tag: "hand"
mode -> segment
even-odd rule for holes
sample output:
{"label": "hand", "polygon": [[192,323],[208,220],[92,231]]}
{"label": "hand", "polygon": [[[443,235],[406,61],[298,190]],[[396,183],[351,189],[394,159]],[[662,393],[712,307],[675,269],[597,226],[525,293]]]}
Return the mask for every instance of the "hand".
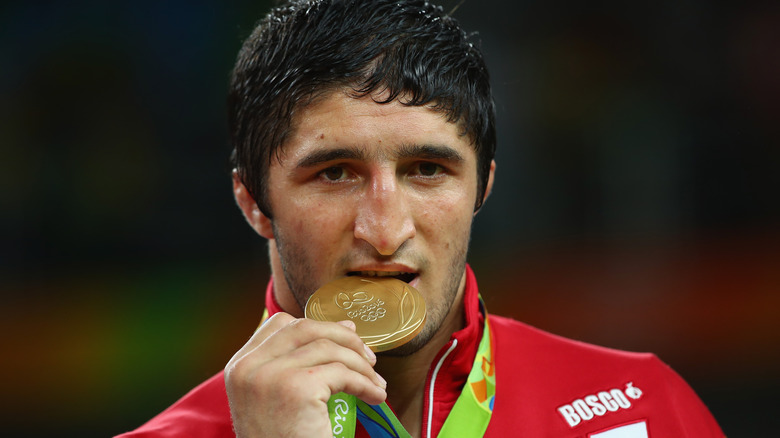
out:
{"label": "hand", "polygon": [[225,381],[234,427],[238,438],[279,437],[333,437],[327,410],[327,402],[331,395],[340,392],[351,394],[370,404],[379,404],[386,399],[386,383],[373,369],[377,358],[355,332],[355,325],[350,320],[337,323],[297,319],[286,313],[278,313],[266,321],[228,363],[225,369]]}

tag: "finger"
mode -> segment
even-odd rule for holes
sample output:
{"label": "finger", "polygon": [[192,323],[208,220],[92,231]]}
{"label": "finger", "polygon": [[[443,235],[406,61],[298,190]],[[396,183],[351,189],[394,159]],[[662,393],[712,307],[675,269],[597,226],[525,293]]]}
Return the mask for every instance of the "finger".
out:
{"label": "finger", "polygon": [[284,369],[296,369],[313,367],[337,362],[346,366],[350,371],[359,373],[369,378],[375,385],[385,388],[387,383],[382,377],[377,374],[370,363],[366,361],[364,357],[352,350],[335,343],[329,339],[325,338],[319,338],[293,351],[286,355],[280,357],[275,361],[275,365]]}
{"label": "finger", "polygon": [[353,395],[367,403],[375,405],[384,402],[387,396],[385,388],[375,385],[373,381],[364,375],[352,371],[348,369],[342,363],[336,362],[312,367],[307,369],[309,375],[317,382],[323,382],[328,386],[329,390],[328,394],[320,399],[326,402],[331,395],[339,392],[343,392]]}
{"label": "finger", "polygon": [[253,334],[244,346],[235,353],[228,363],[228,366],[242,359],[247,354],[263,343],[266,339],[295,320],[293,316],[283,312],[278,312],[266,320]]}
{"label": "finger", "polygon": [[[367,344],[363,343],[363,347],[365,354],[373,367],[376,363],[376,354],[370,348]],[[349,320],[343,320],[336,323],[347,328],[352,331],[356,332],[357,327],[353,321]]]}
{"label": "finger", "polygon": [[350,320],[344,320],[342,321],[338,321],[337,324],[341,325],[353,331],[356,331],[356,326],[354,322]]}
{"label": "finger", "polygon": [[286,354],[311,342],[318,339],[328,339],[336,344],[354,351],[370,363],[375,363],[376,357],[354,331],[338,323],[316,321],[307,319],[297,319],[284,326],[262,342],[263,349],[278,355]]}

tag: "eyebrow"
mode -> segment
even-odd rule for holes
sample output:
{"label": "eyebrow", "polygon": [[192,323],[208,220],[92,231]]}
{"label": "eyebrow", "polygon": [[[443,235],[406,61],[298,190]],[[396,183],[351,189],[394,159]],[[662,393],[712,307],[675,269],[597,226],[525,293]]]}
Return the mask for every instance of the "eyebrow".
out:
{"label": "eyebrow", "polygon": [[400,148],[394,152],[395,159],[407,159],[411,158],[432,159],[444,160],[459,163],[464,161],[464,157],[456,150],[450,146],[430,144],[402,144]]}
{"label": "eyebrow", "polygon": [[[456,163],[460,163],[464,161],[464,157],[456,150],[450,146],[430,144],[402,144],[400,147],[392,152],[392,157],[398,160],[415,158],[426,159],[444,160]],[[375,154],[369,154],[365,148],[356,147],[315,150],[301,159],[296,164],[295,168],[307,168],[316,167],[324,163],[342,160],[368,160],[374,157]]]}
{"label": "eyebrow", "polygon": [[341,160],[363,160],[367,158],[367,154],[364,149],[355,147],[356,148],[343,148],[320,150],[316,150],[299,160],[296,164],[296,168],[306,168],[315,167],[323,163]]}

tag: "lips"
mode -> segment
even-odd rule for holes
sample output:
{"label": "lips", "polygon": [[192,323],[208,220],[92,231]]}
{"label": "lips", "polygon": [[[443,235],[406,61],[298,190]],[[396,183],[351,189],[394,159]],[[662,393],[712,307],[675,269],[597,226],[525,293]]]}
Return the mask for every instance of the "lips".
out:
{"label": "lips", "polygon": [[392,271],[381,271],[365,270],[363,271],[351,271],[346,274],[349,276],[378,277],[391,277],[409,283],[414,280],[417,276],[417,274],[412,272]]}

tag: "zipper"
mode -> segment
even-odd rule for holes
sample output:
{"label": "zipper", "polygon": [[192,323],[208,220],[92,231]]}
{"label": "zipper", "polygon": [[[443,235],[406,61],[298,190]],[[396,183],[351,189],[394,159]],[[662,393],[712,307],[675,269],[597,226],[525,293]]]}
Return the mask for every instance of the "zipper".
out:
{"label": "zipper", "polygon": [[433,408],[434,394],[436,379],[441,368],[444,362],[451,352],[457,347],[458,341],[457,339],[453,339],[450,345],[440,358],[433,370],[426,386],[424,405],[428,408],[424,410],[425,416],[423,424],[424,437],[431,438]]}

